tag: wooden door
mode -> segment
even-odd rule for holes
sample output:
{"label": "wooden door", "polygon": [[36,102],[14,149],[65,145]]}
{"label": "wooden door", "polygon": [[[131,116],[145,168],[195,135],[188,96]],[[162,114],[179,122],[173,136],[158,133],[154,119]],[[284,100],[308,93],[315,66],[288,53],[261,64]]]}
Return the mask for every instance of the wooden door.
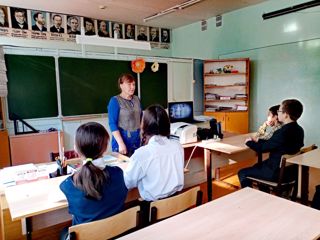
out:
{"label": "wooden door", "polygon": [[226,114],[225,120],[226,124],[226,131],[229,132],[233,133],[237,133],[241,134],[248,133],[249,129],[248,128],[248,112],[229,112],[227,113]]}

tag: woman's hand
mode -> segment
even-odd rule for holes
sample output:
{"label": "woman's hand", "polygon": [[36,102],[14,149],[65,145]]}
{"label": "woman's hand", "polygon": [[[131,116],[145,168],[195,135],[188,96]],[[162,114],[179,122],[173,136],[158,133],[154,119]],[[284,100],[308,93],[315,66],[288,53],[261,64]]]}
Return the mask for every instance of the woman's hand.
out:
{"label": "woman's hand", "polygon": [[253,141],[252,137],[250,137],[246,139],[245,142],[246,143],[250,141]]}
{"label": "woman's hand", "polygon": [[122,154],[126,155],[127,153],[127,149],[125,144],[124,143],[120,143],[122,144],[119,144],[119,153]]}

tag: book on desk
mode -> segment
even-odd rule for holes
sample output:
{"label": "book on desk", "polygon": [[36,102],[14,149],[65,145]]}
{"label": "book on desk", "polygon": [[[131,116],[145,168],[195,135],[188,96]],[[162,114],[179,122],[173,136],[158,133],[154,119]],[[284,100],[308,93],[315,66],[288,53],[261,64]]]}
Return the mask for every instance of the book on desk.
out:
{"label": "book on desk", "polygon": [[[48,179],[51,173],[57,170],[58,165],[53,162],[52,163],[38,164],[34,164],[32,163],[15,166],[9,167],[4,168],[1,172],[0,177],[0,181],[3,186],[6,187],[22,184],[43,179]],[[83,165],[84,161],[80,159],[70,159],[70,163],[67,163],[67,176],[73,173],[76,171]],[[113,166],[118,163],[118,159],[111,155],[105,155],[100,161],[99,165],[103,166],[108,165]],[[76,162],[80,163],[82,164],[76,164]]]}

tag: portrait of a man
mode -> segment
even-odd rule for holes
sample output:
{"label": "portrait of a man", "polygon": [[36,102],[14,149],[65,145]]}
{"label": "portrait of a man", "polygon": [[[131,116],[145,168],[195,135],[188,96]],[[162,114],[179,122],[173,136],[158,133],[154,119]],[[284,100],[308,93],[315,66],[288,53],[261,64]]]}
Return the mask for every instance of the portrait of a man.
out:
{"label": "portrait of a man", "polygon": [[153,42],[159,42],[159,29],[154,27],[151,27],[150,30],[150,41]]}
{"label": "portrait of a man", "polygon": [[7,7],[3,6],[0,6],[0,27],[8,27],[8,18],[7,11]]}
{"label": "portrait of a man", "polygon": [[143,41],[147,41],[148,39],[147,29],[149,29],[145,26],[137,26],[137,40]]}
{"label": "portrait of a man", "polygon": [[47,31],[46,22],[46,13],[39,11],[32,11],[32,22],[33,20],[32,30],[37,31],[39,31],[44,32],[42,31]]}
{"label": "portrait of a man", "polygon": [[76,16],[68,16],[67,19],[67,33],[70,34],[76,34],[74,35],[80,34],[80,18]]}
{"label": "portrait of a man", "polygon": [[98,35],[101,37],[110,37],[109,30],[109,22],[102,20],[98,20]]}
{"label": "portrait of a man", "polygon": [[112,24],[113,33],[113,37],[115,38],[119,38],[119,39],[123,38],[122,28],[122,24],[118,23],[117,24],[116,22]]}
{"label": "portrait of a man", "polygon": [[12,28],[21,29],[28,29],[27,16],[27,11],[26,9],[16,8],[10,8],[11,12],[11,14]]}
{"label": "portrait of a man", "polygon": [[95,35],[95,31],[94,20],[90,18],[84,18],[84,22],[85,34],[86,35],[90,36]]}
{"label": "portrait of a man", "polygon": [[168,29],[161,29],[161,42],[166,43],[170,43],[170,30]]}
{"label": "portrait of a man", "polygon": [[63,15],[54,13],[52,13],[51,16],[52,26],[50,28],[50,32],[55,33],[64,33],[65,31],[63,27]]}
{"label": "portrait of a man", "polygon": [[125,24],[125,39],[134,39],[135,37],[135,25],[131,24]]}

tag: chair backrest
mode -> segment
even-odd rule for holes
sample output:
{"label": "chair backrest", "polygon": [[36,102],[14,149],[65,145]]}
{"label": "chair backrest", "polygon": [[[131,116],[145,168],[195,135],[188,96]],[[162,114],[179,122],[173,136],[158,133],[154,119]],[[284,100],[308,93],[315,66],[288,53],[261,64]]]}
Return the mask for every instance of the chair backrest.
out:
{"label": "chair backrest", "polygon": [[201,204],[202,202],[202,193],[199,186],[197,186],[187,191],[177,195],[171,197],[156,201],[150,203],[150,217],[151,223],[153,223],[158,220],[159,220],[175,215],[184,211],[192,207],[193,206],[197,206]]}
{"label": "chair backrest", "polygon": [[280,170],[278,184],[281,184],[283,180],[285,168],[286,167],[294,164],[288,163],[287,164],[286,160],[293,157],[298,155],[303,154],[312,150],[317,149],[317,146],[314,144],[311,145],[306,147],[301,148],[299,152],[295,154],[290,155],[288,154],[283,155],[281,159],[280,166]]}
{"label": "chair backrest", "polygon": [[138,219],[139,219],[138,215],[140,210],[140,206],[136,206],[118,214],[108,218],[87,223],[79,224],[80,225],[71,226],[69,229],[70,240],[88,240],[86,239],[95,240],[103,240],[111,238],[121,234],[133,228],[138,226]]}
{"label": "chair backrest", "polygon": [[[64,153],[64,157],[67,159],[79,158],[79,155],[73,150],[69,150],[71,151],[65,151]],[[59,153],[56,153],[52,152],[48,155],[50,155],[50,159],[51,161],[55,161],[59,159]]]}

